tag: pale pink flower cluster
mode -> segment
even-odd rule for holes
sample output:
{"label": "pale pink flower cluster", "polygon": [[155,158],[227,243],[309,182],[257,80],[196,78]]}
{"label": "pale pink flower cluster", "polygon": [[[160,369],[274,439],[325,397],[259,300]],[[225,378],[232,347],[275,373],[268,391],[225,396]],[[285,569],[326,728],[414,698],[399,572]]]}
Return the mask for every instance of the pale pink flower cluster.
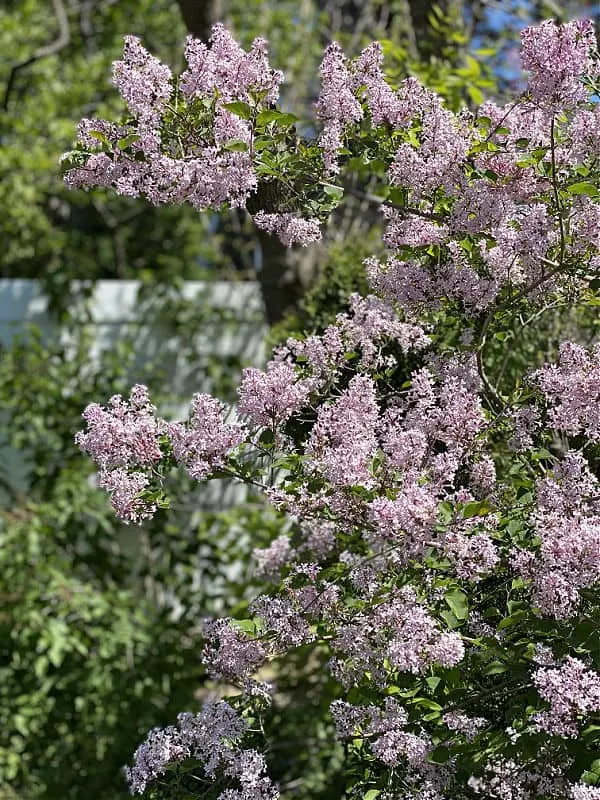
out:
{"label": "pale pink flower cluster", "polygon": [[406,730],[408,726],[408,716],[405,710],[395,698],[386,697],[383,708],[375,706],[354,706],[342,701],[334,701],[330,707],[330,711],[340,738],[364,737],[368,741],[370,749],[374,756],[388,766],[393,768],[407,762],[411,767],[424,766],[427,758],[432,749],[432,743],[428,736],[414,734]]}
{"label": "pale pink flower cluster", "polygon": [[600,800],[600,788],[595,787],[581,783],[571,787],[570,800]]}
{"label": "pale pink flower cluster", "polygon": [[528,763],[520,763],[510,758],[497,758],[485,764],[483,775],[469,778],[468,785],[476,795],[489,800],[532,800],[543,797],[549,800],[564,800],[570,787],[564,776],[565,763],[556,763],[556,756],[542,747],[538,754],[539,766]]}
{"label": "pale pink flower cluster", "polygon": [[126,776],[132,794],[143,794],[169,766],[190,758],[202,762],[205,776],[212,781],[232,779],[236,788],[226,789],[218,795],[217,800],[277,800],[280,792],[267,776],[264,757],[255,750],[243,749],[239,745],[247,729],[247,724],[227,702],[219,701],[206,703],[198,714],[183,713],[178,716],[177,726],[151,730],[146,740],[136,751],[133,766],[126,769]]}
{"label": "pale pink flower cluster", "polygon": [[493,571],[500,561],[498,549],[490,535],[485,532],[475,532],[468,535],[458,530],[450,530],[443,539],[443,550],[454,565],[458,577],[467,580],[478,581]]}
{"label": "pale pink flower cluster", "polygon": [[322,85],[316,105],[317,116],[325,123],[319,138],[319,143],[323,150],[323,157],[326,173],[337,173],[337,154],[343,143],[343,135],[348,124],[358,122],[363,116],[362,108],[354,93],[353,79],[341,47],[336,43],[332,43],[326,49],[320,69]]}
{"label": "pale pink flower cluster", "polygon": [[429,92],[427,104],[422,108],[420,142],[418,149],[407,143],[401,144],[389,169],[389,177],[391,184],[404,187],[409,190],[411,197],[417,202],[423,195],[440,188],[452,193],[462,181],[462,168],[471,142],[469,128],[450,111],[444,108],[439,97]]}
{"label": "pale pink flower cluster", "polygon": [[227,455],[243,441],[246,430],[239,424],[225,422],[225,409],[222,403],[209,395],[197,394],[193,396],[191,416],[187,422],[168,423],[155,415],[156,409],[150,402],[147,387],[137,384],[131,391],[129,401],[124,401],[120,395],[113,396],[105,409],[98,404],[90,404],[83,413],[88,431],[76,433],[75,441],[83,451],[88,453],[100,468],[98,484],[110,493],[112,505],[118,517],[126,522],[137,522],[152,517],[156,510],[156,503],[142,496],[145,490],[150,490],[154,478],[153,469],[171,449],[177,463],[184,466],[193,479],[203,480],[216,470],[223,466]]}
{"label": "pale pink flower cluster", "polygon": [[164,431],[164,423],[155,416],[155,408],[150,402],[147,387],[136,384],[131,390],[129,400],[125,402],[120,395],[115,395],[109,399],[106,409],[96,403],[88,405],[82,415],[89,429],[86,433],[80,432],[76,434],[75,441],[83,451],[88,453],[103,471],[114,467],[147,466],[157,463],[162,455],[159,438]]}
{"label": "pale pink flower cluster", "polygon": [[541,546],[537,552],[517,551],[513,552],[513,566],[526,579],[532,582],[532,602],[545,614],[560,619],[572,617],[577,611],[580,601],[580,590],[594,585],[600,581],[600,484],[591,472],[585,458],[579,453],[570,450],[556,466],[553,475],[538,482],[536,494],[537,504],[532,517]]}
{"label": "pale pink flower cluster", "polygon": [[[87,148],[100,145],[90,132],[98,131],[106,136],[112,153],[89,153],[85,164],[68,171],[64,179],[70,187],[111,186],[120,194],[133,197],[144,195],[154,204],[191,204],[195,209],[219,208],[226,203],[233,207],[244,207],[249,195],[257,188],[257,180],[249,152],[229,152],[226,146],[233,141],[250,143],[251,131],[248,123],[223,106],[231,101],[248,102],[253,93],[260,94],[263,104],[276,102],[283,75],[269,67],[265,40],[257,38],[246,53],[221,24],[213,27],[210,47],[190,37],[186,47],[187,68],[180,79],[181,94],[190,102],[201,98],[215,103],[205,135],[197,128],[179,133],[176,148],[170,144],[171,133],[163,131],[163,114],[174,93],[170,70],[146,51],[135,37],[126,37],[123,59],[114,64],[114,81],[134,118],[127,127],[119,130],[103,120],[84,121],[79,130],[79,141]],[[283,234],[289,242],[315,240],[320,237],[318,225],[312,221],[287,220]],[[118,144],[122,139],[126,142],[124,151]]]}
{"label": "pale pink flower cluster", "polygon": [[427,247],[445,242],[449,236],[449,230],[447,226],[438,224],[434,222],[415,215],[411,216],[392,208],[384,207],[383,213],[388,222],[386,230],[383,236],[383,241],[389,248],[396,249],[403,247]]}
{"label": "pale pink flower cluster", "polygon": [[164,421],[156,417],[155,408],[150,402],[147,387],[136,384],[131,390],[129,400],[125,402],[119,394],[111,397],[106,408],[95,403],[88,406],[82,415],[87,425],[87,432],[78,432],[74,438],[81,450],[88,453],[100,468],[98,484],[111,494],[111,503],[117,516],[126,522],[139,522],[154,515],[157,506],[139,496],[149,485],[148,469],[158,463],[164,454],[159,440],[166,427]]}
{"label": "pale pink flower cluster", "polygon": [[371,462],[377,450],[375,430],[379,415],[374,384],[368,376],[356,375],[351,380],[348,387],[337,400],[330,405],[324,405],[319,408],[316,422],[312,430],[307,449],[308,458],[333,486],[372,485]]}
{"label": "pale pink flower cluster", "polygon": [[295,245],[305,246],[319,241],[322,237],[319,220],[315,219],[305,219],[293,213],[267,213],[260,211],[254,215],[253,219],[257,227],[277,236],[284,245],[288,247]]}
{"label": "pale pink flower cluster", "polygon": [[596,46],[596,39],[592,20],[578,20],[558,26],[552,19],[535,26],[529,27],[522,32],[521,61],[523,68],[529,71],[529,90],[533,100],[543,106],[559,106],[564,108],[587,99],[587,91],[580,81],[582,75],[597,75],[596,61],[592,57],[592,53]]}
{"label": "pale pink flower cluster", "polygon": [[153,517],[157,509],[157,504],[144,498],[143,493],[149,486],[150,480],[146,474],[136,471],[132,472],[121,468],[101,471],[98,477],[98,486],[109,493],[112,507],[117,517],[127,523],[131,522],[138,523]]}
{"label": "pale pink flower cluster", "polygon": [[482,717],[472,717],[462,712],[456,711],[452,711],[444,714],[442,718],[447,727],[451,730],[462,734],[470,743],[474,740],[483,728],[489,725],[489,721]]}
{"label": "pale pink flower cluster", "polygon": [[549,419],[552,426],[572,436],[582,434],[594,441],[600,440],[600,400],[598,389],[600,382],[600,345],[596,345],[590,350],[571,342],[565,341],[560,344],[558,363],[545,365],[534,376],[542,390],[549,405]]}
{"label": "pale pink flower cluster", "polygon": [[533,680],[540,696],[550,704],[550,709],[535,714],[533,718],[539,728],[549,734],[566,738],[576,737],[579,729],[578,719],[600,711],[600,674],[588,668],[580,659],[566,657],[561,667],[553,668],[540,668],[533,673]]}
{"label": "pale pink flower cluster", "polygon": [[480,275],[455,252],[448,260],[433,271],[430,267],[417,260],[404,261],[393,255],[383,262],[373,256],[364,262],[371,287],[378,292],[389,302],[395,303],[409,313],[413,315],[426,309],[439,309],[445,300],[455,300],[463,304],[468,313],[475,314],[490,305],[498,294],[499,286],[495,280]]}
{"label": "pale pink flower cluster", "polygon": [[237,100],[248,101],[253,93],[266,93],[266,103],[275,103],[279,95],[279,87],[283,79],[283,73],[273,69],[269,66],[267,43],[263,38],[256,38],[246,53],[222,24],[215,24],[212,30],[210,47],[190,36],[187,40],[185,54],[188,67],[181,77],[181,85],[184,95],[191,98],[212,98],[216,94],[226,102]]}
{"label": "pale pink flower cluster", "polygon": [[131,114],[139,118],[144,127],[155,128],[160,116],[172,93],[172,74],[170,69],[145,49],[138,38],[134,36],[124,36],[123,59],[115,61],[113,65],[113,82],[126,103]]}
{"label": "pale pink flower cluster", "polygon": [[388,362],[382,354],[388,342],[397,345],[403,354],[422,351],[430,344],[430,340],[421,327],[403,322],[392,305],[372,295],[362,296],[354,294],[349,297],[349,312],[337,314],[335,321],[320,335],[313,334],[302,340],[288,339],[284,348],[280,348],[276,355],[277,359],[291,358],[301,366],[303,374],[307,374],[312,388],[316,390],[331,384],[338,376],[345,363],[347,353],[356,353],[361,356],[358,363],[361,368],[381,367]]}
{"label": "pale pink flower cluster", "polygon": [[252,556],[256,564],[256,571],[258,576],[269,581],[275,581],[280,578],[281,570],[291,559],[293,555],[293,549],[291,545],[290,539],[287,535],[283,534],[274,539],[268,548],[254,548]]}
{"label": "pale pink flower cluster", "polygon": [[192,400],[190,417],[187,423],[173,423],[168,426],[167,431],[176,461],[185,467],[191,477],[199,481],[204,479],[211,473],[223,466],[226,454],[231,451],[243,441],[245,436],[245,429],[238,423],[229,424],[225,420],[225,407],[220,401],[207,394],[195,394]]}
{"label": "pale pink flower cluster", "polygon": [[235,622],[227,619],[217,619],[213,620],[205,620],[203,628],[205,640],[202,656],[203,662],[207,667],[212,677],[234,683],[241,681],[247,681],[254,672],[264,663],[267,657],[267,653],[260,641],[247,635],[235,626]]}
{"label": "pale pink flower cluster", "polygon": [[443,630],[425,606],[417,601],[415,592],[409,587],[404,587],[399,593],[368,609],[357,613],[351,622],[339,626],[333,645],[335,656],[331,662],[331,668],[335,677],[346,687],[359,683],[366,673],[371,674],[371,679],[378,687],[386,687],[388,680],[387,669],[416,674],[423,674],[434,664],[449,667],[459,664],[464,655],[464,646],[460,635],[452,631]]}
{"label": "pale pink flower cluster", "polygon": [[354,74],[353,79],[354,87],[359,90],[363,89],[372,124],[376,126],[386,124],[394,128],[400,128],[406,125],[417,112],[424,107],[431,95],[415,78],[409,77],[403,81],[398,91],[394,91],[387,83],[382,69],[383,55],[381,43],[374,42],[364,49],[354,63]]}
{"label": "pale pink flower cluster", "polygon": [[272,634],[275,638],[277,646],[286,649],[308,643],[314,640],[314,634],[302,614],[304,608],[292,600],[285,597],[272,597],[268,595],[261,595],[250,604],[250,612],[261,619],[264,631]]}
{"label": "pale pink flower cluster", "polygon": [[264,372],[256,368],[250,367],[244,369],[239,389],[239,402],[238,406],[240,413],[247,416],[252,423],[259,426],[274,427],[283,423],[307,404],[312,386],[311,381],[298,379],[293,364],[282,361],[271,361]]}

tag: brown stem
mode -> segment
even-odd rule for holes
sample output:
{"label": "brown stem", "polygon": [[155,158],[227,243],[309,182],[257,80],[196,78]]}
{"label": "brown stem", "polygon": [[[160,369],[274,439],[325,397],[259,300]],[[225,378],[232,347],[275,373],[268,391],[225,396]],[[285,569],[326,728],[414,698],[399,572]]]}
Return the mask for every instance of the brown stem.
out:
{"label": "brown stem", "polygon": [[11,95],[18,72],[32,64],[44,58],[57,53],[68,45],[70,41],[70,32],[66,10],[63,4],[62,0],[52,0],[52,3],[59,28],[58,36],[55,41],[38,49],[28,58],[13,65],[9,75],[5,90],[3,104],[3,109],[7,111]]}

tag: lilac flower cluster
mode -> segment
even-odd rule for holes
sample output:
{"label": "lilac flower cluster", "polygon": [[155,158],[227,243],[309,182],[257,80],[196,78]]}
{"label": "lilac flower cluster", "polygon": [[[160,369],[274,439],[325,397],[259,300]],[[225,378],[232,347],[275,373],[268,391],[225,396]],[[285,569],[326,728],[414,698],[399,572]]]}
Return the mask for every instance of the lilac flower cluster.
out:
{"label": "lilac flower cluster", "polygon": [[164,454],[159,440],[165,431],[165,423],[155,416],[155,407],[151,404],[146,386],[136,385],[131,389],[129,401],[124,401],[120,395],[111,396],[106,409],[95,403],[89,405],[82,414],[89,430],[76,434],[75,441],[83,451],[88,453],[100,468],[99,485],[111,494],[111,501],[117,516],[125,521],[138,522],[153,515],[156,509],[155,503],[147,502],[139,495],[149,484],[149,470],[158,463]]}
{"label": "lilac flower cluster", "polygon": [[389,682],[386,668],[414,674],[421,674],[434,664],[450,667],[459,663],[464,655],[464,646],[460,635],[454,632],[442,630],[435,619],[417,599],[414,591],[409,587],[404,587],[396,597],[392,596],[368,611],[359,612],[350,623],[339,625],[333,647],[336,654],[331,663],[333,674],[344,686],[348,687],[359,683],[366,673],[370,674],[372,683],[383,688]]}
{"label": "lilac flower cluster", "polygon": [[212,30],[210,47],[190,36],[187,40],[185,54],[188,67],[181,77],[182,91],[187,98],[209,99],[217,93],[226,103],[237,100],[248,101],[253,93],[265,93],[265,101],[271,104],[277,101],[279,93],[279,87],[283,79],[283,72],[271,69],[268,60],[267,42],[259,37],[254,40],[249,51],[245,52],[222,24],[216,24]]}
{"label": "lilac flower cluster", "polygon": [[[185,134],[181,131],[174,137],[162,117],[173,100],[175,91],[170,70],[147,52],[136,37],[126,37],[123,58],[114,65],[113,80],[127,104],[134,120],[121,130],[103,120],[86,120],[79,130],[79,141],[83,147],[98,147],[100,142],[91,135],[95,130],[103,135],[110,152],[88,154],[85,164],[67,171],[65,182],[72,187],[111,186],[120,194],[134,197],[143,195],[156,204],[190,203],[195,209],[219,208],[225,203],[243,208],[249,196],[257,188],[257,180],[249,151],[228,151],[230,142],[250,143],[251,131],[247,122],[225,107],[228,102],[248,102],[255,93],[267,104],[276,102],[283,75],[269,66],[265,40],[256,38],[248,52],[244,51],[222,25],[214,25],[210,47],[189,36],[186,48],[187,68],[181,76],[179,117],[186,115],[186,106],[203,100],[211,105],[205,133],[197,126],[189,126]],[[278,218],[275,224],[289,242],[320,237],[317,224],[288,220],[284,233]]]}
{"label": "lilac flower cluster", "polygon": [[376,452],[377,446],[375,428],[379,415],[373,381],[364,376],[356,376],[351,379],[349,386],[335,402],[328,406],[323,406],[319,409],[316,423],[313,428],[307,450],[311,461],[333,486],[371,485],[372,481],[370,463]]}
{"label": "lilac flower cluster", "polygon": [[558,26],[552,19],[538,25],[526,28],[522,34],[521,61],[523,68],[530,71],[529,87],[533,100],[540,104],[564,108],[587,99],[587,91],[580,81],[580,76],[597,74],[596,61],[591,57],[596,44],[593,22],[589,20],[579,20]]}
{"label": "lilac flower cluster", "polygon": [[307,403],[312,384],[305,380],[297,380],[296,371],[291,363],[273,361],[268,364],[266,372],[251,367],[244,369],[241,383],[238,391],[240,412],[245,415],[257,426],[274,427],[285,422]]}
{"label": "lilac flower cluster", "polygon": [[319,139],[319,143],[323,150],[324,165],[327,172],[332,173],[337,172],[337,154],[343,143],[343,134],[348,123],[357,122],[362,118],[363,113],[361,105],[354,94],[352,76],[347,66],[345,57],[338,43],[332,43],[328,47],[324,55],[320,70],[322,81],[322,88],[316,104],[317,115],[326,123]]}
{"label": "lilac flower cluster", "polygon": [[157,504],[143,495],[157,481],[156,467],[171,451],[177,463],[181,464],[195,480],[202,480],[223,465],[226,455],[240,444],[245,436],[245,429],[237,423],[229,424],[225,421],[223,403],[210,396],[196,393],[192,401],[192,412],[187,423],[168,423],[155,415],[156,409],[150,402],[147,387],[137,384],[131,391],[129,401],[124,401],[119,394],[110,398],[106,408],[94,403],[88,406],[83,413],[88,431],[76,433],[75,441],[83,451],[88,453],[100,468],[98,484],[110,493],[112,505],[118,517],[126,522],[139,522],[154,515]]}
{"label": "lilac flower cluster", "polygon": [[539,552],[521,551],[513,552],[513,565],[525,579],[531,581],[533,603],[543,613],[559,619],[566,619],[576,614],[580,601],[580,590],[597,584],[600,579],[600,483],[591,472],[585,458],[579,453],[570,450],[555,468],[553,476],[545,478],[538,483],[536,508],[533,517],[540,544]]}
{"label": "lilac flower cluster", "polygon": [[277,235],[281,242],[288,247],[295,245],[305,246],[320,240],[322,236],[319,221],[315,219],[304,219],[293,213],[266,213],[261,211],[254,215],[254,222],[258,228]]}
{"label": "lilac flower cluster", "polygon": [[383,709],[374,706],[362,707],[353,706],[342,701],[334,701],[330,710],[340,736],[347,738],[361,736],[370,740],[370,748],[374,756],[390,767],[398,766],[403,761],[414,767],[424,766],[432,747],[431,741],[424,737],[416,735],[405,730],[408,724],[408,714],[395,698],[387,697]]}
{"label": "lilac flower cluster", "polygon": [[471,717],[462,712],[452,711],[444,714],[442,718],[447,727],[452,731],[455,731],[461,734],[470,742],[474,740],[483,728],[490,724],[484,717]]}
{"label": "lilac flower cluster", "polygon": [[541,697],[550,704],[550,710],[534,714],[534,721],[540,729],[552,735],[568,738],[576,737],[578,732],[578,716],[584,717],[592,713],[600,711],[600,675],[586,666],[583,662],[576,658],[566,657],[563,664],[556,668],[540,668],[533,673],[533,681]]}
{"label": "lilac flower cluster", "polygon": [[225,422],[225,407],[220,401],[206,394],[195,394],[192,400],[192,411],[187,424],[173,423],[168,426],[167,433],[172,445],[174,457],[178,463],[184,465],[191,477],[197,480],[203,480],[212,472],[223,466],[225,455],[236,447],[245,439],[245,429],[239,423],[229,424]]}
{"label": "lilac flower cluster", "polygon": [[600,440],[600,400],[598,394],[598,387],[600,379],[600,345],[596,345],[590,352],[576,343],[565,341],[560,346],[558,363],[546,365],[534,375],[550,405],[549,416],[551,425],[571,436],[581,433],[595,441]]}
{"label": "lilac flower cluster", "polygon": [[247,681],[250,677],[265,661],[267,657],[267,652],[259,641],[245,635],[242,631],[235,627],[235,623],[225,619],[205,620],[204,627],[205,645],[203,651],[203,662],[208,668],[212,677],[218,680],[223,679],[232,683]]}
{"label": "lilac flower cluster", "polygon": [[540,767],[526,763],[520,763],[511,758],[497,758],[485,764],[484,774],[478,777],[472,776],[467,783],[475,795],[491,800],[532,800],[539,798],[548,798],[548,800],[563,800],[568,796],[569,785],[564,777],[565,763],[555,763],[551,754],[542,747],[538,755]]}
{"label": "lilac flower cluster", "polygon": [[246,723],[229,704],[223,701],[205,703],[199,714],[185,713],[179,714],[177,725],[150,731],[146,740],[136,751],[133,766],[126,769],[126,775],[132,794],[142,794],[171,765],[188,758],[202,761],[205,777],[214,781],[218,778],[232,779],[239,784],[239,788],[227,789],[219,794],[218,800],[277,800],[279,793],[276,787],[266,775],[266,767],[264,757],[254,750],[242,749],[239,744],[247,729]]}

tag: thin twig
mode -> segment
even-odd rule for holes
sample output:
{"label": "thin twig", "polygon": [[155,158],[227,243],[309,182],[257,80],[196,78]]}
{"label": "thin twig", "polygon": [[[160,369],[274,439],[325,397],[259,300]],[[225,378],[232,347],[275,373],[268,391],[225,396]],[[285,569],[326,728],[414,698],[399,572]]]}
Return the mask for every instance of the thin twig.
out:
{"label": "thin twig", "polygon": [[402,212],[407,215],[411,214],[422,218],[439,222],[443,221],[442,215],[427,212],[420,209],[409,206],[402,206],[372,194],[356,189],[352,187],[346,186],[344,192],[360,199],[379,206],[385,206]]}
{"label": "thin twig", "polygon": [[42,59],[57,53],[69,44],[70,40],[70,32],[66,10],[63,4],[62,0],[52,0],[53,7],[59,28],[59,34],[55,41],[38,49],[32,56],[12,66],[6,86],[3,103],[3,110],[8,110],[10,97],[18,72],[30,65]]}

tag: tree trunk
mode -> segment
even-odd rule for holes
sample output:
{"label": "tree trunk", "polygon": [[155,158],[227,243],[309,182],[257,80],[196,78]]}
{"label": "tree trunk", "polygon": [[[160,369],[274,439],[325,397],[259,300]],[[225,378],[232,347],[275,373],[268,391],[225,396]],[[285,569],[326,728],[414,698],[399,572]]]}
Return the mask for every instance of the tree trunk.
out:
{"label": "tree trunk", "polygon": [[177,0],[184,23],[189,33],[196,38],[201,39],[206,41],[210,36],[211,26],[221,18],[223,11],[221,0]]}

